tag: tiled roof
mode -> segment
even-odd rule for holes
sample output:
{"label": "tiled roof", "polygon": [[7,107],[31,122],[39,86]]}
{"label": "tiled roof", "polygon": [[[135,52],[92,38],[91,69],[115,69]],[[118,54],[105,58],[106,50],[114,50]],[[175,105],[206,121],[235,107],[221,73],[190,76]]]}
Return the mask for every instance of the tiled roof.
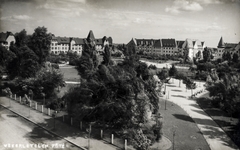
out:
{"label": "tiled roof", "polygon": [[162,46],[165,47],[176,47],[176,43],[175,39],[162,39]]}
{"label": "tiled roof", "polygon": [[76,45],[84,45],[85,43],[84,38],[73,38],[73,40],[74,40]]}
{"label": "tiled roof", "polygon": [[95,44],[98,45],[102,45],[103,43],[103,39],[95,39]]}
{"label": "tiled roof", "polygon": [[136,39],[137,45],[147,45],[145,46],[153,45],[154,44],[154,40],[152,39]]}
{"label": "tiled roof", "polygon": [[1,32],[0,35],[0,42],[5,42],[7,38],[7,33],[5,33]]}
{"label": "tiled roof", "polygon": [[0,42],[6,42],[6,41],[10,34],[11,35],[13,36],[14,35],[10,32],[5,32],[7,33],[1,32],[0,35]]}
{"label": "tiled roof", "polygon": [[225,43],[225,47],[228,48],[234,48],[239,44],[235,43]]}
{"label": "tiled roof", "polygon": [[56,39],[59,45],[60,44],[69,44],[70,42],[70,38],[66,37],[56,37]]}
{"label": "tiled roof", "polygon": [[183,48],[183,45],[185,41],[176,41],[178,48]]}
{"label": "tiled roof", "polygon": [[157,48],[161,48],[162,46],[161,40],[160,39],[158,40],[154,40],[154,47]]}

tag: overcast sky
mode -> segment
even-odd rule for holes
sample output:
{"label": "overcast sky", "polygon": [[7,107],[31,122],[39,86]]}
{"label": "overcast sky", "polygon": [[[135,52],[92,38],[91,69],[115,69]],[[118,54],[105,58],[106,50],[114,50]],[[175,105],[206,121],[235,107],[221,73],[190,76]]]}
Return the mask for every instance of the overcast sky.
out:
{"label": "overcast sky", "polygon": [[58,36],[64,36],[86,38],[89,30],[93,30],[95,37],[100,39],[104,36],[111,36],[115,43],[127,43],[133,38],[157,39],[166,38],[174,38],[178,40],[185,40],[186,38],[197,39],[205,41],[207,46],[216,47],[221,36],[223,36],[224,42],[235,43],[240,42],[240,0],[0,0],[0,32],[12,31],[14,33],[19,32],[23,29],[26,29],[28,34],[32,34],[35,28],[39,26],[43,26],[47,27],[48,31]]}

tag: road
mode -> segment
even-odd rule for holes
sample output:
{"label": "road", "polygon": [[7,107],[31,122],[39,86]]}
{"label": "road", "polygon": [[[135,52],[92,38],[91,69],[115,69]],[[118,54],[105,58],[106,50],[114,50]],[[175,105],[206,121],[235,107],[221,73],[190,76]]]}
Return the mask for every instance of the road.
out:
{"label": "road", "polygon": [[39,127],[19,116],[2,107],[0,109],[0,149],[5,149],[34,150],[44,149],[55,150],[61,150],[65,149],[70,150],[79,149],[62,139],[54,135],[53,135]]}

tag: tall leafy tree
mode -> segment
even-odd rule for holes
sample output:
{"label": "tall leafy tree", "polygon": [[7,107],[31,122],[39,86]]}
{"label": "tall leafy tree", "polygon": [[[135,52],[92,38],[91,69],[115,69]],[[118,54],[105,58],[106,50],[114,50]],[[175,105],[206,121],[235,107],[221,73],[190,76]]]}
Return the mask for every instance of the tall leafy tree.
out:
{"label": "tall leafy tree", "polygon": [[210,49],[206,47],[205,47],[203,51],[203,58],[204,62],[209,62],[211,59],[211,54],[212,56],[211,52],[211,49]]}
{"label": "tall leafy tree", "polygon": [[234,53],[233,56],[232,60],[234,63],[238,63],[239,59],[239,57],[237,53]]}
{"label": "tall leafy tree", "polygon": [[18,47],[22,47],[28,45],[29,40],[29,36],[27,35],[27,31],[24,29],[18,33],[15,34],[16,43],[14,44]]}
{"label": "tall leafy tree", "polygon": [[14,78],[18,76],[23,78],[34,77],[37,72],[38,71],[40,67],[38,63],[38,58],[36,54],[30,49],[26,46],[19,48],[15,58],[8,64],[7,68],[10,78]]}
{"label": "tall leafy tree", "polygon": [[231,59],[231,55],[229,51],[225,51],[222,56],[222,59],[225,61],[231,61],[232,57]]}
{"label": "tall leafy tree", "polygon": [[35,29],[34,32],[30,37],[29,45],[30,49],[31,49],[35,52],[39,59],[38,60],[39,64],[43,64],[45,61],[50,52],[50,50],[51,38],[52,34],[47,32],[47,28],[45,27],[39,27]]}
{"label": "tall leafy tree", "polygon": [[104,63],[107,67],[110,63],[111,61],[111,53],[109,47],[110,46],[105,46],[103,56],[103,65]]}
{"label": "tall leafy tree", "polygon": [[177,74],[177,69],[173,63],[171,67],[169,70],[169,76],[173,77],[174,76]]}

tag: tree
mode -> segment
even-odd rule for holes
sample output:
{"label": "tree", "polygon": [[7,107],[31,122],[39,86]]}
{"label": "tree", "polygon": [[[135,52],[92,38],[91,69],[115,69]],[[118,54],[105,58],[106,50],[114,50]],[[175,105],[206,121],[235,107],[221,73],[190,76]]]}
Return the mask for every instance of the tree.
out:
{"label": "tree", "polygon": [[8,51],[6,48],[1,45],[0,46],[0,67],[1,65],[4,69],[8,64],[8,63],[12,61],[16,56],[12,51]]}
{"label": "tree", "polygon": [[110,63],[111,59],[111,53],[109,47],[110,46],[105,46],[103,56],[103,65],[104,63],[107,67]]}
{"label": "tree", "polygon": [[164,67],[158,74],[157,72],[157,75],[159,78],[161,80],[165,82],[166,82],[167,78],[169,77],[169,73],[168,69]]}
{"label": "tree", "polygon": [[174,76],[177,74],[177,70],[174,64],[173,63],[169,71],[169,76],[173,77]]}
{"label": "tree", "polygon": [[29,36],[27,35],[27,31],[24,29],[18,33],[15,34],[16,43],[14,44],[18,47],[22,47],[28,45],[29,40]]}
{"label": "tree", "polygon": [[186,77],[183,81],[183,82],[186,86],[186,89],[191,89],[191,95],[193,95],[193,89],[197,88],[196,87],[196,83],[193,83],[195,82],[190,79],[191,78]]}
{"label": "tree", "polygon": [[34,52],[26,46],[22,46],[24,47],[19,48],[15,58],[10,62],[9,63],[7,67],[8,75],[9,73],[10,78],[14,78],[18,76],[23,78],[34,77],[37,72],[40,68],[39,64],[38,63],[38,58]]}
{"label": "tree", "polygon": [[231,55],[229,51],[225,51],[222,56],[222,58],[225,62],[226,61],[230,62],[232,58],[231,59]]}
{"label": "tree", "polygon": [[208,62],[212,59],[211,58],[212,52],[211,54],[211,49],[210,49],[206,47],[205,47],[203,51],[203,58],[204,62]]}
{"label": "tree", "polygon": [[29,45],[30,49],[32,49],[36,54],[39,58],[38,60],[39,64],[43,64],[45,61],[50,52],[50,48],[51,40],[52,35],[49,33],[47,33],[47,28],[43,27],[39,27],[35,29],[33,34],[30,37]]}
{"label": "tree", "polygon": [[234,63],[238,63],[239,59],[239,57],[237,53],[234,53],[233,56],[232,60]]}
{"label": "tree", "polygon": [[201,59],[202,55],[201,51],[199,50],[196,55],[196,59],[199,60]]}

